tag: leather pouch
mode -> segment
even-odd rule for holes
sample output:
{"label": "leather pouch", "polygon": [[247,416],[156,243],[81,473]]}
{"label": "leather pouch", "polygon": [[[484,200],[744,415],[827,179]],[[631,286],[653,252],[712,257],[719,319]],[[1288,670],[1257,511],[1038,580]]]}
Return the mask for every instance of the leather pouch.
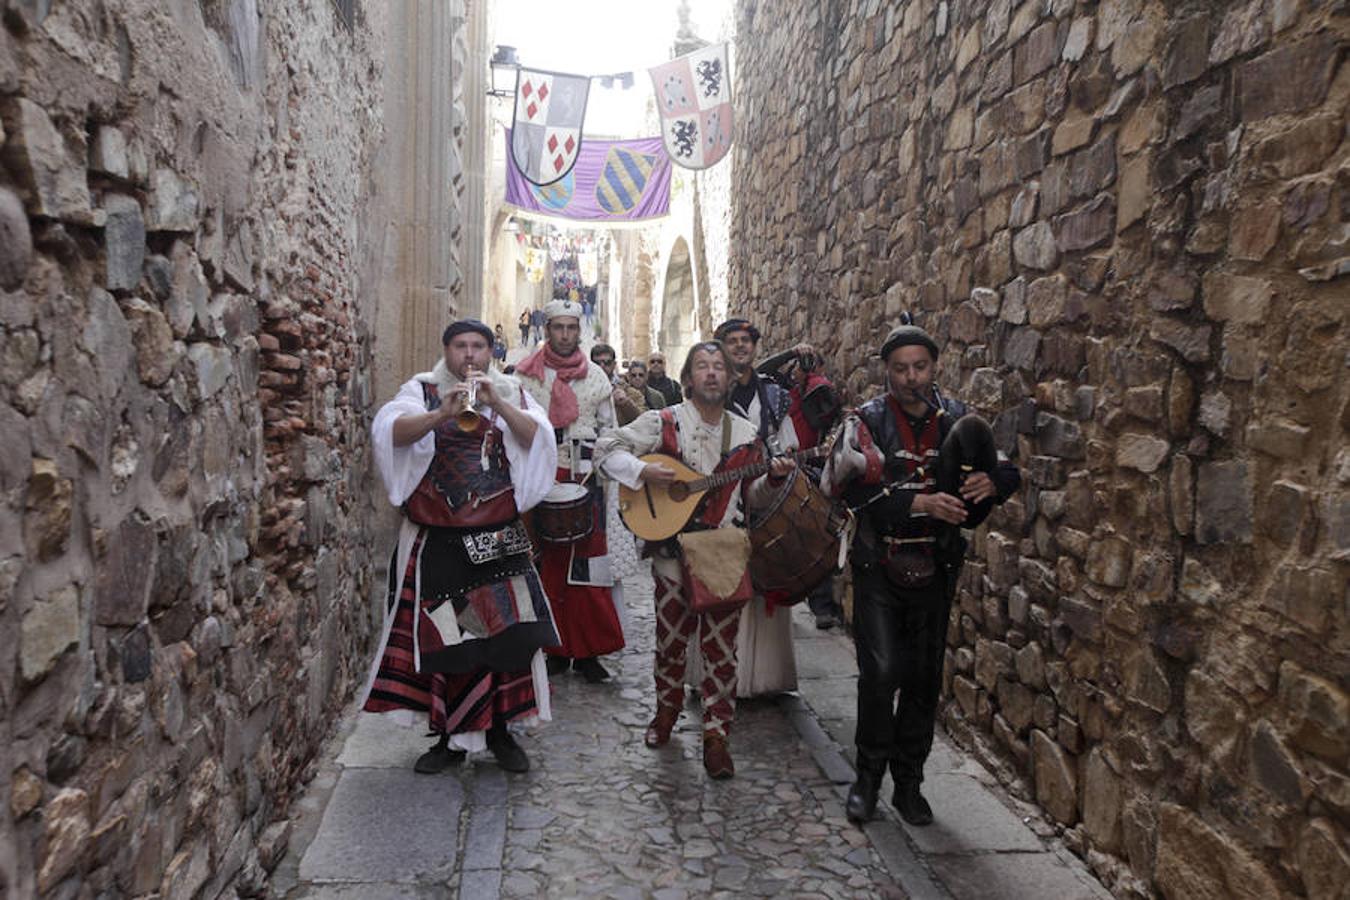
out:
{"label": "leather pouch", "polygon": [[901,547],[893,549],[886,559],[885,572],[888,579],[894,586],[905,589],[917,589],[926,587],[932,583],[936,575],[936,562],[932,555],[922,550]]}

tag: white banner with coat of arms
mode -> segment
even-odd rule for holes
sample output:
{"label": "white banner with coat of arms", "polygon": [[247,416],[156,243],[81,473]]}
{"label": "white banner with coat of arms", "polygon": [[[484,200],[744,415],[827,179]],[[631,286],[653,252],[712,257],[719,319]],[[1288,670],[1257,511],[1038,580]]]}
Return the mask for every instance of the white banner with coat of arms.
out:
{"label": "white banner with coat of arms", "polygon": [[710,46],[650,69],[662,124],[663,143],[671,159],[680,166],[691,169],[708,168],[720,161],[731,148],[733,134],[732,101],[727,43]]}

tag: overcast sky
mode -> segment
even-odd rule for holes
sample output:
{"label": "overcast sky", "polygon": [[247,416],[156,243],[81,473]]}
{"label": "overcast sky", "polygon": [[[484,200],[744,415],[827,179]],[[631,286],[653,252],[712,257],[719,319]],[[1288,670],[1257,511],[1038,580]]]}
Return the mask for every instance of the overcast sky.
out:
{"label": "overcast sky", "polygon": [[[635,85],[630,90],[605,90],[598,81],[592,83],[586,114],[585,133],[594,136],[638,137],[652,130],[644,126],[646,104],[653,94],[648,68],[669,60],[677,25],[676,0],[496,0],[493,44],[515,46],[521,64],[547,70],[593,75],[632,71]],[[698,36],[713,42],[723,35],[732,0],[690,0],[691,20]],[[503,101],[509,119],[511,99]]]}

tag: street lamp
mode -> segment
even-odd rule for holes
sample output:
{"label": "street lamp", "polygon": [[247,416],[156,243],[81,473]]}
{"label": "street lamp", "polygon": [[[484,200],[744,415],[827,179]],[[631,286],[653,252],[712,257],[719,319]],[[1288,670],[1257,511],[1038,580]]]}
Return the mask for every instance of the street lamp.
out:
{"label": "street lamp", "polygon": [[502,98],[513,96],[515,88],[516,77],[519,66],[515,47],[506,45],[497,45],[490,61],[491,76],[490,80],[491,86],[487,93],[490,96]]}

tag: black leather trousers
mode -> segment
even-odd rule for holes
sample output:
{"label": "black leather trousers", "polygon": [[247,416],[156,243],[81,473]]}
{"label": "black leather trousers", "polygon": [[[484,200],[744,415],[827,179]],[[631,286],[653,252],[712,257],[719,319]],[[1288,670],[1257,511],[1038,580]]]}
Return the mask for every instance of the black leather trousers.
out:
{"label": "black leather trousers", "polygon": [[922,781],[923,766],[932,746],[951,602],[950,584],[954,584],[954,576],[940,569],[930,585],[919,590],[902,590],[891,584],[880,566],[854,567],[854,637],[859,670],[856,742],[859,766],[880,774],[889,762],[895,782]]}

